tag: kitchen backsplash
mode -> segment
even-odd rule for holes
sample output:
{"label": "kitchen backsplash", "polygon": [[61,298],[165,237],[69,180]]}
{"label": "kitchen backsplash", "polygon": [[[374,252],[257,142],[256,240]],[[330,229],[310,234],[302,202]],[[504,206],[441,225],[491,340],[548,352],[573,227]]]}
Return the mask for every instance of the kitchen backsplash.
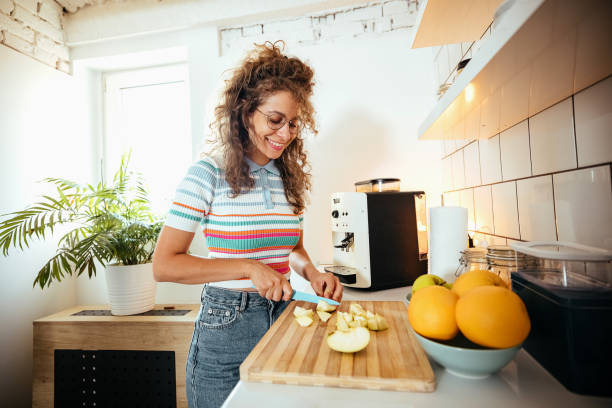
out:
{"label": "kitchen backsplash", "polygon": [[514,241],[551,240],[570,241],[612,250],[612,76],[599,82],[498,134],[488,139],[443,140],[442,160],[444,171],[444,205],[460,205],[468,208],[470,230],[479,244],[505,244]]}

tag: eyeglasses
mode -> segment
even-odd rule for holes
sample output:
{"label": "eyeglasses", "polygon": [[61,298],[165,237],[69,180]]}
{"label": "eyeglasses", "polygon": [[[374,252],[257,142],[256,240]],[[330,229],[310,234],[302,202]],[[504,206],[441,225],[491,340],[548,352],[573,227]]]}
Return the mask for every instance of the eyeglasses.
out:
{"label": "eyeglasses", "polygon": [[291,134],[296,134],[301,128],[301,124],[299,119],[295,119],[287,121],[284,115],[277,113],[267,114],[256,108],[257,111],[264,115],[267,119],[267,124],[270,129],[274,130],[278,130],[282,128],[288,122],[288,129]]}

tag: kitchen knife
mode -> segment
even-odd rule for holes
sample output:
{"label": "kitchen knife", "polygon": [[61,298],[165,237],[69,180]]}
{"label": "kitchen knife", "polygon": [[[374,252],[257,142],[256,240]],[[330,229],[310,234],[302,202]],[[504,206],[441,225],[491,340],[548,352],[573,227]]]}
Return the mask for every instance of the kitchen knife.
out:
{"label": "kitchen knife", "polygon": [[331,299],[326,298],[303,292],[294,290],[293,292],[292,299],[294,300],[298,300],[305,301],[313,303],[317,303],[321,300],[331,305],[339,305],[340,303]]}
{"label": "kitchen knife", "polygon": [[[298,300],[305,301],[313,303],[317,303],[321,300],[326,302],[331,305],[340,305],[340,303],[329,298],[321,297],[311,294],[304,292],[293,290],[292,300]],[[257,289],[253,284],[251,287]]]}

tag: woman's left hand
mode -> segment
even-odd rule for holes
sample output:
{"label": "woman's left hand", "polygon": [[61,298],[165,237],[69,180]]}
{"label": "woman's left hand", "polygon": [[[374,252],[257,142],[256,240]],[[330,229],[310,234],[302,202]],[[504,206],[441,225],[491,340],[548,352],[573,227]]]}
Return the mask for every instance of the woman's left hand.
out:
{"label": "woman's left hand", "polygon": [[341,302],[342,297],[343,293],[343,287],[340,283],[338,278],[331,273],[322,273],[318,272],[315,275],[310,277],[310,281],[311,285],[315,292],[317,296],[321,296],[323,297],[330,298],[336,301]]}

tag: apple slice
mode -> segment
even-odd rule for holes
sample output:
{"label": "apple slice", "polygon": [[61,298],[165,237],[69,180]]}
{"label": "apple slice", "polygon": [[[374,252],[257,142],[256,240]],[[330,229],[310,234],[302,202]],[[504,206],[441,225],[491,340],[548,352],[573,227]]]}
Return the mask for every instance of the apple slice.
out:
{"label": "apple slice", "polygon": [[339,312],[335,314],[337,315],[337,316],[336,327],[337,325],[337,330],[342,331],[348,331],[349,327],[348,323],[345,319],[344,314],[343,312]]}
{"label": "apple slice", "polygon": [[388,324],[385,318],[382,316],[378,314],[376,314],[375,317],[377,322],[378,328],[377,330],[379,331],[388,329]]}
{"label": "apple slice", "polygon": [[385,318],[382,316],[378,314],[373,314],[367,321],[367,328],[373,331],[380,331],[384,330],[388,328],[388,324]]}
{"label": "apple slice", "polygon": [[308,316],[312,317],[313,315],[313,311],[310,309],[303,308],[299,306],[296,306],[293,312],[294,316],[297,317],[304,316]]}
{"label": "apple slice", "polygon": [[331,313],[329,313],[325,311],[317,310],[317,314],[322,322],[327,322],[330,318],[332,316]]}
{"label": "apple slice", "polygon": [[357,327],[347,330],[349,331],[336,331],[330,334],[327,338],[327,344],[333,350],[345,353],[350,353],[357,352],[365,348],[369,344],[370,336],[368,329],[361,327]]}
{"label": "apple slice", "polygon": [[302,316],[297,316],[295,319],[298,324],[303,327],[307,327],[311,325],[313,323],[313,319],[311,316],[307,315],[300,315]]}
{"label": "apple slice", "polygon": [[352,315],[355,316],[364,316],[366,315],[366,311],[363,309],[361,305],[356,303],[352,303],[350,306],[349,310]]}
{"label": "apple slice", "polygon": [[331,305],[328,303],[322,300],[319,300],[316,309],[317,311],[328,312],[332,312],[336,310],[336,306],[335,305]]}

